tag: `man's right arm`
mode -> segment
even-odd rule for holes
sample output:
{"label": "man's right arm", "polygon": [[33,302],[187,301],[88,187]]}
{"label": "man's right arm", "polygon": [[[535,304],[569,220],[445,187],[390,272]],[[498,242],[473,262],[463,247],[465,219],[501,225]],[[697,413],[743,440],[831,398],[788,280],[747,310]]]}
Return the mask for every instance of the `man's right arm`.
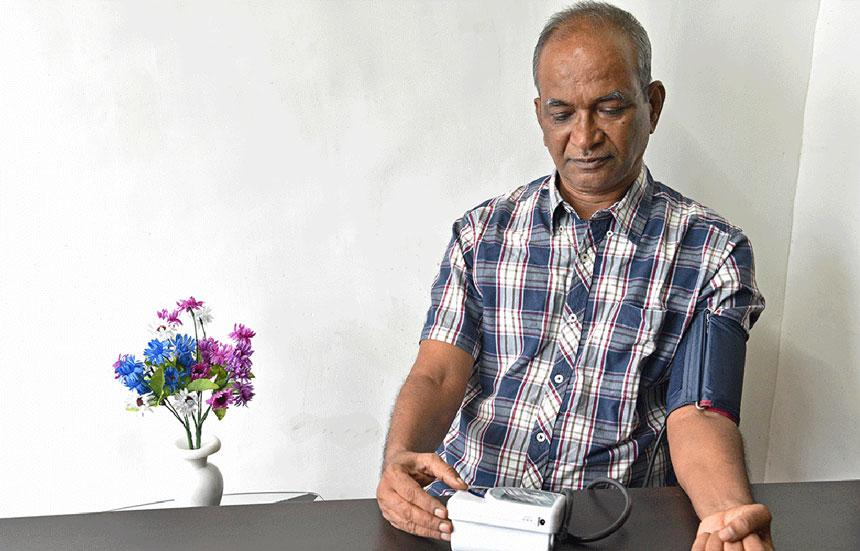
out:
{"label": "man's right arm", "polygon": [[383,516],[396,528],[422,536],[450,540],[451,524],[447,519],[447,511],[442,503],[425,492],[422,487],[438,478],[454,489],[465,489],[466,485],[451,466],[444,462],[434,451],[442,440],[462,402],[475,359],[461,348],[440,341],[424,340],[420,345],[417,359],[401,389],[395,404],[385,450],[383,468],[377,491],[377,500]]}

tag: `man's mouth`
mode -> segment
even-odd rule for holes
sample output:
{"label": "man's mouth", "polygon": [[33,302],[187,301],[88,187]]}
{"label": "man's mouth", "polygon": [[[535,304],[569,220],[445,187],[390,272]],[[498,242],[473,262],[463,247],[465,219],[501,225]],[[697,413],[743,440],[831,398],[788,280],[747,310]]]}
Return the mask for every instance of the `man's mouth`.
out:
{"label": "man's mouth", "polygon": [[571,160],[578,168],[586,170],[593,170],[599,168],[609,160],[612,157],[608,155],[606,156],[597,156],[573,158]]}

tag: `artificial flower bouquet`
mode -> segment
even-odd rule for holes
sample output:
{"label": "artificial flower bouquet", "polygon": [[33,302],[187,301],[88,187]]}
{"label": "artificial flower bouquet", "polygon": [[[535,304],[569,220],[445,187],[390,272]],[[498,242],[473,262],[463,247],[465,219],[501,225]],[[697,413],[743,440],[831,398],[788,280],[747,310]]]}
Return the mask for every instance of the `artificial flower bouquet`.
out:
{"label": "artificial flower bouquet", "polygon": [[[234,344],[224,343],[207,336],[205,326],[213,321],[211,310],[203,302],[191,297],[177,302],[177,308],[170,311],[163,309],[157,312],[157,321],[149,327],[154,336],[143,353],[144,360],[140,361],[130,354],[121,354],[113,366],[116,378],[134,393],[127,407],[131,411],[146,412],[163,405],[183,426],[186,432],[189,449],[200,449],[202,426],[211,411],[222,420],[230,406],[245,406],[254,396],[252,380],[251,341],[255,332],[241,324],[236,324],[229,336]],[[184,324],[179,316],[189,313],[195,336],[179,333]],[[203,394],[210,393],[203,410]]]}

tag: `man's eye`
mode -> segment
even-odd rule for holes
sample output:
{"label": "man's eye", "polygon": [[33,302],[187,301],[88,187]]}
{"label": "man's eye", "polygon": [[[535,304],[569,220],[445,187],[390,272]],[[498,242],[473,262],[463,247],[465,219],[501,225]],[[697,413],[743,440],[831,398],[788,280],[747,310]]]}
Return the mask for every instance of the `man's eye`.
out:
{"label": "man's eye", "polygon": [[569,119],[570,115],[567,113],[557,113],[551,115],[553,121],[558,123],[563,122]]}
{"label": "man's eye", "polygon": [[627,107],[618,107],[612,108],[606,107],[599,109],[599,112],[604,115],[612,116],[616,116],[622,114]]}

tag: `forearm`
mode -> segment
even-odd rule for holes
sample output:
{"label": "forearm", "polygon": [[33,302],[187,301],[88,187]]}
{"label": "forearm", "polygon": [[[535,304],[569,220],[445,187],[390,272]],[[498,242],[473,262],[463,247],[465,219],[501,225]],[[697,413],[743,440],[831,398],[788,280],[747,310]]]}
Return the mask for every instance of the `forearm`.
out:
{"label": "forearm", "polygon": [[391,455],[402,451],[419,452],[432,452],[441,442],[463,399],[474,359],[461,349],[442,343],[431,341],[423,341],[416,362],[400,391],[394,407],[387,439],[384,458],[387,463]]}
{"label": "forearm", "polygon": [[740,433],[732,421],[714,412],[700,411],[693,406],[686,406],[673,412],[668,421],[668,435],[673,466],[679,482],[689,497],[699,518],[740,505],[753,503],[744,461],[743,447]]}
{"label": "forearm", "polygon": [[463,398],[463,393],[452,394],[451,390],[428,377],[420,374],[410,374],[402,387],[395,404],[385,450],[385,461],[392,454],[400,451],[427,452],[435,450],[444,436]]}

